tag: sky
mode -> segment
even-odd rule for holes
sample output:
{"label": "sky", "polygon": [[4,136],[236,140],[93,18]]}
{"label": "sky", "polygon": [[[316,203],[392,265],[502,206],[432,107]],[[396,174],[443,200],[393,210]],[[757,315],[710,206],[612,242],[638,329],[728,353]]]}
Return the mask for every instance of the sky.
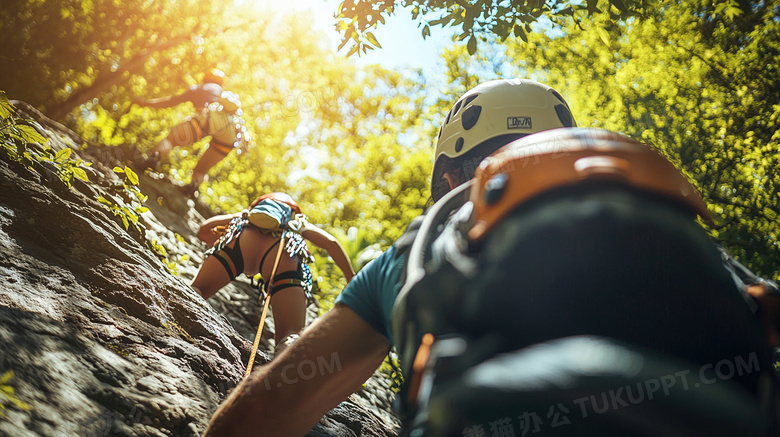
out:
{"label": "sky", "polygon": [[[409,68],[420,68],[426,76],[433,76],[444,71],[443,63],[440,59],[440,52],[446,46],[451,44],[450,37],[454,31],[439,27],[431,28],[431,36],[423,39],[418,23],[412,20],[410,11],[399,6],[394,15],[386,18],[386,24],[380,25],[373,33],[383,47],[360,56],[352,55],[357,65],[379,64],[386,68],[399,70]],[[307,11],[311,13],[317,26],[331,36],[333,50],[337,49],[340,42],[340,36],[334,29],[335,20],[333,16],[342,0],[251,0],[258,4],[269,7],[281,13]],[[350,46],[346,46],[339,53],[346,55]]]}

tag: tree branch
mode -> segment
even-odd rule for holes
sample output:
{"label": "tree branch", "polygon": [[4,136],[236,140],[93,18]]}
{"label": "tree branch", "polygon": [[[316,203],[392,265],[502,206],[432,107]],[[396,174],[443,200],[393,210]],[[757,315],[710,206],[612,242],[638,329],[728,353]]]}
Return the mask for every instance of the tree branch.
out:
{"label": "tree branch", "polygon": [[132,58],[115,71],[101,74],[96,78],[92,84],[78,90],[70,95],[66,100],[47,111],[47,116],[52,119],[56,120],[60,120],[77,107],[101,93],[107,91],[112,86],[122,82],[124,73],[136,74],[141,71],[147,60],[154,54],[177,46],[187,41],[195,30],[193,28],[193,32],[187,32],[169,40],[161,43]]}

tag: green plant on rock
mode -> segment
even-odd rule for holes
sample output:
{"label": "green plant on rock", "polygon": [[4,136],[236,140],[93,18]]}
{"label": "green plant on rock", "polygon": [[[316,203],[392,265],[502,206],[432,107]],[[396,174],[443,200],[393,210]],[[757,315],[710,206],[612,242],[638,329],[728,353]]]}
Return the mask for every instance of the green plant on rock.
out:
{"label": "green plant on rock", "polygon": [[117,166],[113,168],[113,171],[122,178],[123,183],[120,190],[117,194],[121,197],[129,207],[110,200],[103,196],[99,196],[97,200],[102,204],[108,207],[110,211],[121,219],[125,229],[129,229],[130,224],[134,225],[141,232],[138,222],[140,214],[149,210],[142,204],[149,198],[141,192],[138,185],[139,181],[138,176],[133,170],[126,166],[123,168]]}
{"label": "green plant on rock", "polygon": [[89,180],[86,171],[81,167],[87,167],[93,164],[90,162],[86,162],[80,159],[69,159],[73,149],[68,148],[59,150],[55,153],[51,148],[48,148],[47,153],[51,156],[50,160],[46,161],[55,164],[57,168],[57,173],[61,181],[62,181],[70,188],[72,185],[75,178],[88,182]]}
{"label": "green plant on rock", "polygon": [[390,389],[397,394],[400,390],[404,380],[401,370],[398,355],[393,348],[387,355],[380,366],[379,371],[388,380]]}
{"label": "green plant on rock", "polygon": [[5,412],[7,402],[23,410],[29,410],[30,407],[27,404],[16,398],[14,388],[9,384],[11,379],[13,376],[13,371],[6,371],[0,378],[0,416],[5,417],[4,410]]}
{"label": "green plant on rock", "polygon": [[194,342],[194,340],[190,334],[183,328],[177,323],[175,321],[161,320],[161,326],[167,331],[172,334],[177,334],[187,341],[190,342]]}
{"label": "green plant on rock", "polygon": [[68,188],[72,187],[73,182],[76,178],[89,182],[88,176],[84,168],[92,164],[79,159],[70,159],[72,149],[66,148],[56,151],[52,147],[47,145],[48,139],[38,132],[43,129],[36,121],[20,116],[5,94],[0,90],[0,144],[7,155],[30,170],[35,171],[36,164],[40,164],[55,174]]}
{"label": "green plant on rock", "polygon": [[[175,260],[175,255],[169,255],[166,249],[157,239],[153,239],[149,244],[151,249],[166,266],[171,274],[175,276],[179,276],[179,265],[185,265],[186,262],[190,260],[190,256],[186,254],[180,255],[178,256],[178,260]],[[186,241],[179,234],[175,234],[177,240],[181,242]]]}

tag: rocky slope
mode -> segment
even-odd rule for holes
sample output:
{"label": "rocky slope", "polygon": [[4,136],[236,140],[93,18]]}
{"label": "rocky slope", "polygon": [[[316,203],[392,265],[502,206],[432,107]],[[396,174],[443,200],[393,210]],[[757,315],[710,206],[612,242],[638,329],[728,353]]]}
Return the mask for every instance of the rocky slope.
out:
{"label": "rocky slope", "polygon": [[[27,167],[0,154],[0,376],[14,373],[1,387],[12,388],[17,404],[0,395],[0,436],[199,436],[214,410],[242,377],[260,314],[258,292],[246,283],[235,282],[206,302],[187,285],[199,266],[204,248],[194,236],[199,222],[212,213],[205,206],[181,196],[170,182],[142,174],[139,186],[149,198],[138,225],[143,229],[125,228],[120,217],[96,200],[102,196],[119,206],[128,204],[121,191],[123,182],[111,168],[121,164],[119,149],[88,145],[60,125],[47,120],[23,104],[16,104],[47,128],[42,131],[54,149],[73,148],[72,157],[94,162],[88,171],[90,183],[75,180],[72,189],[63,184],[46,162]],[[393,436],[396,422],[388,410],[392,395],[384,379],[376,374],[362,391],[325,416],[309,436]],[[269,318],[255,365],[269,361],[273,343],[273,320]],[[167,263],[177,263],[173,274]]]}

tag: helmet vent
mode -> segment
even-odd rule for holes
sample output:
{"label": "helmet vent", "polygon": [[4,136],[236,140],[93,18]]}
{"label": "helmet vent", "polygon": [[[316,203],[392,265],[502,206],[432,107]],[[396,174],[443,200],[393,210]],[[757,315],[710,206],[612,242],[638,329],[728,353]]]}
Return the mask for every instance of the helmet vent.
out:
{"label": "helmet vent", "polygon": [[460,152],[462,150],[464,143],[464,139],[461,137],[459,137],[456,141],[455,146],[455,150],[456,152]]}
{"label": "helmet vent", "polygon": [[565,104],[559,104],[554,107],[559,119],[564,127],[574,127],[575,125],[572,115],[568,108]]}
{"label": "helmet vent", "polygon": [[475,95],[470,96],[464,100],[463,107],[467,106],[470,103],[479,96],[479,94],[475,94]]}
{"label": "helmet vent", "polygon": [[481,110],[481,106],[475,105],[464,110],[461,120],[464,129],[467,130],[471,129],[478,121],[480,116]]}
{"label": "helmet vent", "polygon": [[551,90],[552,94],[564,104],[568,109],[568,105],[567,103],[560,93],[555,90]]}
{"label": "helmet vent", "polygon": [[463,101],[458,101],[452,109],[452,114],[453,116],[456,115],[461,107],[461,105]]}

